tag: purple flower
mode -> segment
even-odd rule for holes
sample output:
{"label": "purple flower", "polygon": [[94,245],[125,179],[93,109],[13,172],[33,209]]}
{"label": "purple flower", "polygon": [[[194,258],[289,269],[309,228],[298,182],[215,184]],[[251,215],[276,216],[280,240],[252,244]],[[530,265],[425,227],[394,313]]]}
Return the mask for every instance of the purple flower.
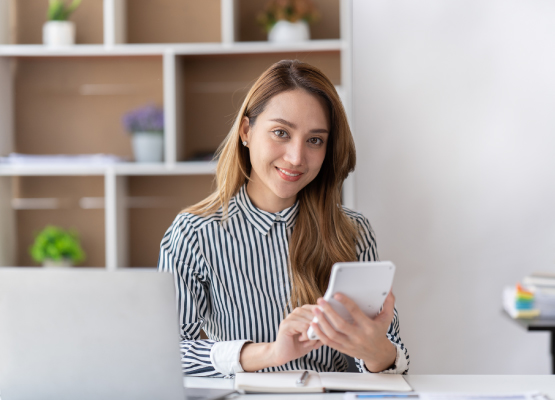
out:
{"label": "purple flower", "polygon": [[123,116],[122,122],[126,130],[130,132],[160,131],[164,131],[164,116],[163,109],[150,104],[140,108],[130,111]]}

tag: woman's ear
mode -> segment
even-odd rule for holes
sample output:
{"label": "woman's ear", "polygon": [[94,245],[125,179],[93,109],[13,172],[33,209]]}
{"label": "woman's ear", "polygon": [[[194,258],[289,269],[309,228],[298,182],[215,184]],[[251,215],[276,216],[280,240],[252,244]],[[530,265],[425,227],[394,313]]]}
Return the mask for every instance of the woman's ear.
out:
{"label": "woman's ear", "polygon": [[241,126],[239,130],[240,137],[242,142],[248,142],[249,140],[250,126],[249,118],[245,116],[244,116],[241,122]]}

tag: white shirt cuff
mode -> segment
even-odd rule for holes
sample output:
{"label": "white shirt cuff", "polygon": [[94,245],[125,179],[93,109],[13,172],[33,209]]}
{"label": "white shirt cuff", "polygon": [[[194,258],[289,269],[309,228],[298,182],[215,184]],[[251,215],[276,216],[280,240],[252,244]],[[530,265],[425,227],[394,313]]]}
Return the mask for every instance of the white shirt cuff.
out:
{"label": "white shirt cuff", "polygon": [[237,340],[235,341],[230,341],[216,342],[213,346],[210,352],[210,359],[213,366],[216,371],[224,375],[233,375],[240,372],[244,372],[244,371],[240,363],[240,354],[243,346],[246,342],[250,342],[250,340]]}
{"label": "white shirt cuff", "polygon": [[[396,352],[396,357],[394,365],[392,368],[382,371],[379,373],[396,374],[401,374],[408,370],[408,361],[405,356],[405,352],[400,345],[393,343],[395,345],[397,353]],[[371,373],[365,365],[364,360],[360,359],[360,361],[363,373]]]}

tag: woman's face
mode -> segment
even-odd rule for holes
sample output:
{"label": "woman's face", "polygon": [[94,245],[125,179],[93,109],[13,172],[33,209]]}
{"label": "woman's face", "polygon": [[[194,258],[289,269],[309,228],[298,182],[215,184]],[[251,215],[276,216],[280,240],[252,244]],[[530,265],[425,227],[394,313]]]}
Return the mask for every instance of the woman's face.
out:
{"label": "woman's face", "polygon": [[254,126],[249,125],[248,118],[244,118],[240,133],[242,141],[247,141],[252,169],[249,183],[247,187],[250,198],[257,207],[273,213],[278,212],[294,204],[297,193],[315,178],[319,172],[325,157],[330,128],[329,113],[323,99],[300,89],[279,93],[269,101],[265,109],[256,119]]}

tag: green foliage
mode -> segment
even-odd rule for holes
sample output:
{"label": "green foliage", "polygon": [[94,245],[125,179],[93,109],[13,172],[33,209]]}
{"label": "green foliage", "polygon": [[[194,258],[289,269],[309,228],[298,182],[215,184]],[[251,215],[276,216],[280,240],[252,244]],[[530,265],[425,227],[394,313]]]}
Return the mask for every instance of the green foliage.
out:
{"label": "green foliage", "polygon": [[293,23],[302,20],[306,21],[308,23],[313,23],[320,17],[319,13],[312,1],[313,0],[269,0],[264,11],[257,16],[257,21],[268,33],[278,20],[285,20]]}
{"label": "green foliage", "polygon": [[58,227],[50,225],[46,227],[36,236],[34,244],[30,248],[30,254],[36,262],[41,263],[46,259],[51,259],[56,261],[60,261],[64,258],[70,259],[74,265],[85,260],[85,254],[81,247],[77,232],[74,230],[67,231]]}
{"label": "green foliage", "polygon": [[80,4],[82,0],[75,0],[69,5],[65,4],[64,0],[50,0],[48,10],[47,16],[49,21],[66,21],[73,12]]}

